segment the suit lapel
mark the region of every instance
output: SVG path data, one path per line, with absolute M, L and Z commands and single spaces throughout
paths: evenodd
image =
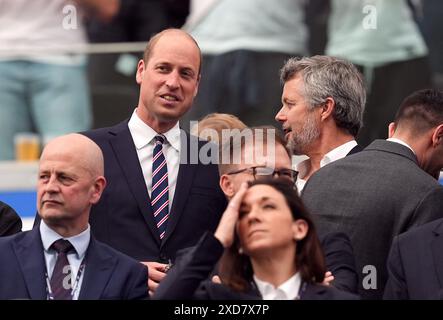
M 165 236 L 162 242 L 162 247 L 173 232 L 183 212 L 193 181 L 198 164 L 191 164 L 190 159 L 190 151 L 198 152 L 199 148 L 197 150 L 193 150 L 192 145 L 198 146 L 198 141 L 191 142 L 191 137 L 182 131 L 180 139 L 181 139 L 181 145 L 180 164 L 172 207 L 171 206 L 170 215 Z
M 92 237 L 87 251 L 85 272 L 81 290 L 79 296 L 79 300 L 96 300 L 101 298 L 104 289 L 111 277 L 116 263 L 115 258 L 99 249 L 99 247 L 95 239 Z
M 435 228 L 433 232 L 433 236 L 434 236 L 431 242 L 431 248 L 434 264 L 435 269 L 435 273 L 436 273 L 439 281 L 440 287 L 441 289 L 443 286 L 443 249 L 442 251 L 443 245 L 443 223 L 441 223 Z
M 346 156 L 351 156 L 349 155 L 355 154 L 363 150 L 363 148 L 359 145 L 357 144 L 356 146 L 352 148 Z
M 124 122 L 116 126 L 114 131 L 110 132 L 115 137 L 110 139 L 110 143 L 115 155 L 122 170 L 132 193 L 138 205 L 140 211 L 152 234 L 154 239 L 160 244 L 159 234 L 154 220 L 152 210 L 150 205 L 149 196 L 143 176 L 142 169 L 141 169 L 133 140 L 126 122 Z
M 41 300 L 47 299 L 45 276 L 46 269 L 43 250 L 43 247 L 40 235 L 39 228 L 35 228 L 28 232 L 24 237 L 17 240 L 13 243 L 13 249 L 16 255 L 29 292 L 30 299 Z

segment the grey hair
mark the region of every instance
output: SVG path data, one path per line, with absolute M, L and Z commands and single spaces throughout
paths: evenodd
M 364 82 L 361 74 L 353 64 L 345 60 L 339 59 L 334 57 L 317 55 L 317 56 L 298 58 L 290 58 L 285 64 L 280 71 L 280 78 L 282 85 L 300 74 L 304 83 L 304 94 L 310 109 L 323 105 L 328 97 L 332 98 L 336 104 L 333 113 L 333 117 L 338 127 L 345 128 L 351 135 L 356 136 L 363 125 L 363 116 L 366 99 L 366 92 Z

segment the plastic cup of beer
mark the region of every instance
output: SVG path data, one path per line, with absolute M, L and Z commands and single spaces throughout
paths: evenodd
M 40 139 L 39 135 L 33 133 L 29 133 L 20 133 L 16 134 L 14 138 L 15 150 L 16 160 L 21 162 L 24 161 L 38 161 L 40 154 Z

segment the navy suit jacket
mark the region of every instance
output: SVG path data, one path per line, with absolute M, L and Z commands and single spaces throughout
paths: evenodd
M 358 292 L 358 275 L 356 269 L 354 253 L 350 239 L 344 232 L 330 232 L 319 237 L 324 254 L 327 270 L 332 272 L 334 279 L 331 284 L 336 288 L 345 291 L 357 294 Z
M 86 266 L 83 280 L 78 299 L 144 299 L 148 297 L 148 290 L 147 286 L 148 274 L 147 268 L 133 259 L 122 254 L 91 237 L 85 259 Z M 39 228 L 34 228 L 33 230 L 6 237 L 0 239 L 0 300 L 9 299 L 34 299 L 43 300 L 47 299 L 47 290 L 45 276 L 46 269 L 42 243 Z
M 178 258 L 176 263 L 159 285 L 154 294 L 153 299 L 166 299 L 170 300 L 187 299 L 193 298 L 199 300 L 250 300 L 263 299 L 253 281 L 251 281 L 251 288 L 246 292 L 238 292 L 225 285 L 214 283 L 210 280 L 206 280 L 223 253 L 224 249 L 220 242 L 210 233 L 205 233 L 196 246 L 189 250 Z M 300 288 L 299 297 L 302 300 L 357 300 L 358 296 L 339 290 L 334 287 L 329 287 L 317 284 L 303 283 Z
M 113 127 L 99 129 L 83 133 L 99 145 L 103 152 L 105 165 L 105 176 L 108 183 L 98 204 L 93 206 L 90 217 L 90 223 L 94 236 L 99 240 L 124 253 L 140 261 L 156 261 L 166 263 L 170 260 L 174 261 L 176 253 L 179 249 L 193 246 L 205 231 L 214 231 L 226 206 L 226 201 L 223 193 L 219 186 L 219 176 L 217 164 L 204 164 L 197 160 L 202 147 L 208 149 L 207 142 L 199 141 L 198 138 L 185 133 L 181 134 L 181 159 L 175 193 L 165 236 L 161 242 L 154 218 L 147 189 L 137 155 L 135 146 L 126 121 Z M 218 153 L 213 156 L 218 157 Z
M 411 230 L 396 237 L 393 242 L 387 264 L 389 277 L 385 288 L 384 299 L 436 299 L 443 300 L 443 219 L 439 219 Z
M 20 218 L 16 212 L 11 207 L 4 203 L 0 201 L 0 236 L 6 236 L 14 234 L 20 232 L 22 228 L 22 222 Z

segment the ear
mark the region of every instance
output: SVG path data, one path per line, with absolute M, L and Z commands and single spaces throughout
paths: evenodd
M 230 176 L 226 174 L 223 174 L 220 178 L 219 183 L 220 187 L 227 198 L 230 199 L 235 195 L 235 190 L 234 185 L 232 181 Z
M 91 204 L 95 204 L 99 201 L 103 191 L 106 185 L 106 179 L 102 176 L 100 176 L 96 178 L 94 183 L 92 187 L 91 202 L 90 200 Z
M 297 219 L 299 220 L 296 220 L 292 223 L 293 237 L 296 242 L 305 238 L 309 229 L 309 227 L 306 221 L 302 219 Z
M 136 76 L 136 80 L 137 84 L 141 84 L 143 79 L 145 68 L 145 64 L 143 59 L 142 59 L 138 62 Z
M 330 117 L 331 117 L 335 107 L 335 102 L 332 97 L 328 97 L 323 105 L 322 104 L 321 111 L 321 121 L 324 121 Z
M 388 126 L 388 138 L 392 138 L 394 135 L 396 129 L 396 125 L 395 122 L 391 122 Z
M 196 88 L 195 88 L 193 97 L 195 98 L 198 92 L 198 90 L 201 78 L 201 74 L 199 74 L 197 80 Z
M 441 124 L 434 129 L 432 136 L 432 143 L 433 147 L 436 147 L 442 144 L 443 142 L 443 124 Z

